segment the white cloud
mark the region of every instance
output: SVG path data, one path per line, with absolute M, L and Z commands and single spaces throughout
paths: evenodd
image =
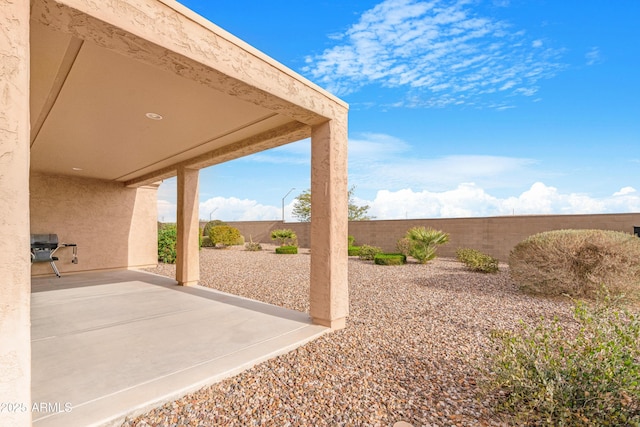
M 360 204 L 370 204 L 370 214 L 379 219 L 468 217 L 538 214 L 586 214 L 636 212 L 640 210 L 640 195 L 635 191 L 617 192 L 613 196 L 597 199 L 584 194 L 572 193 L 562 193 L 556 188 L 537 182 L 518 196 L 503 198 L 494 197 L 474 183 L 459 184 L 455 189 L 440 192 L 418 191 L 407 189 L 396 191 L 380 190 L 373 201 L 359 200 Z
M 370 205 L 369 214 L 378 219 L 478 217 L 513 215 L 556 214 L 591 214 L 636 212 L 640 211 L 640 194 L 631 187 L 625 187 L 608 197 L 596 198 L 586 194 L 574 193 L 562 193 L 556 188 L 537 181 L 530 188 L 519 195 L 502 198 L 493 195 L 474 183 L 463 183 L 445 191 L 414 190 L 407 188 L 395 191 L 379 190 L 372 201 L 355 197 L 355 202 L 359 205 Z M 281 207 L 264 205 L 252 200 L 246 199 L 215 197 L 200 204 L 200 219 L 220 219 L 225 221 L 262 220 L 281 220 Z M 176 204 L 165 200 L 158 200 L 158 220 L 168 222 L 175 222 Z M 295 200 L 291 200 L 285 207 L 285 220 L 290 221 L 295 220 L 291 214 Z
M 471 8 L 473 3 L 466 0 L 385 0 L 361 15 L 360 19 L 345 32 L 339 44 L 317 55 L 306 58 L 307 64 L 303 71 L 338 95 L 345 95 L 371 84 L 393 88 L 404 87 L 408 93 L 400 105 L 436 107 L 464 104 L 478 105 L 483 97 L 502 91 L 502 96 L 522 95 L 537 89 L 537 81 L 552 76 L 563 67 L 558 63 L 559 52 L 550 48 L 544 48 L 541 39 L 527 40 L 525 31 L 514 31 L 508 23 L 477 15 Z M 504 7 L 509 3 L 501 2 Z
M 637 192 L 638 191 L 634 188 L 630 186 L 625 186 L 627 187 L 624 187 L 617 192 L 614 193 L 613 196 L 624 196 L 632 194 Z
M 597 47 L 592 47 L 585 55 L 587 65 L 591 66 L 599 63 L 602 62 L 601 54 L 599 48 Z

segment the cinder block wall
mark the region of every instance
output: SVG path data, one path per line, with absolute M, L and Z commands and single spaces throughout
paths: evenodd
M 157 264 L 157 187 L 126 188 L 120 183 L 75 177 L 32 173 L 30 177 L 30 211 L 31 233 L 36 234 L 54 233 L 58 235 L 60 242 L 78 244 L 78 264 L 71 264 L 72 248 L 62 248 L 55 253 L 59 258 L 56 264 L 61 273 L 120 268 L 151 266 Z M 49 263 L 37 263 L 32 265 L 32 275 L 53 274 Z
M 577 215 L 538 215 L 471 218 L 392 220 L 355 221 L 349 223 L 349 235 L 355 236 L 356 244 L 367 244 L 381 247 L 386 251 L 396 251 L 396 241 L 401 238 L 409 228 L 416 226 L 432 227 L 450 234 L 450 242 L 438 249 L 439 256 L 454 256 L 457 248 L 466 247 L 476 249 L 491 255 L 502 261 L 506 261 L 512 248 L 519 242 L 530 235 L 544 231 L 563 229 L 600 229 L 626 232 L 632 234 L 634 226 L 640 226 L 640 213 L 626 213 L 624 214 Z M 291 228 L 297 233 L 300 247 L 309 247 L 309 223 L 301 223 L 274 221 L 245 221 L 227 223 L 238 228 L 248 242 L 250 234 L 255 242 L 271 243 L 270 234 L 272 229 Z

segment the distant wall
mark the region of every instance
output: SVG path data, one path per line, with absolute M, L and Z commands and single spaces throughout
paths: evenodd
M 62 248 L 55 253 L 59 258 L 56 264 L 61 273 L 94 270 L 148 266 L 157 264 L 157 187 L 126 188 L 120 183 L 75 177 L 32 173 L 30 177 L 30 212 L 31 234 L 39 234 L 52 233 L 57 234 L 60 242 L 77 244 L 79 264 L 71 264 L 72 248 Z M 32 265 L 32 275 L 53 274 L 49 263 L 37 263 Z
M 349 234 L 355 238 L 357 244 L 367 244 L 381 247 L 386 251 L 394 251 L 397 240 L 402 237 L 409 228 L 416 226 L 432 227 L 450 234 L 450 242 L 437 250 L 440 256 L 454 256 L 457 248 L 466 247 L 476 249 L 491 255 L 502 261 L 506 261 L 512 248 L 519 242 L 530 235 L 545 231 L 560 229 L 601 229 L 633 233 L 634 226 L 640 226 L 640 213 L 623 214 L 579 215 L 537 215 L 469 218 L 433 219 L 353 221 L 349 223 Z M 271 242 L 270 235 L 271 230 L 281 228 L 289 228 L 297 232 L 300 247 L 309 247 L 309 223 L 301 223 L 274 221 L 243 221 L 227 223 L 239 229 L 248 242 L 250 235 L 254 241 L 265 243 Z

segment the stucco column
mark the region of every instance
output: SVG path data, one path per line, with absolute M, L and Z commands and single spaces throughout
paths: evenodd
M 348 262 L 347 246 L 348 224 L 347 189 L 347 133 L 346 112 L 342 120 L 332 120 L 313 127 L 311 141 L 311 229 L 310 238 L 311 254 L 310 287 L 310 313 L 314 323 L 337 329 L 344 328 L 348 311 Z
M 31 392 L 30 302 L 31 282 L 30 276 L 29 173 L 29 150 L 30 134 L 29 111 L 29 86 L 30 58 L 29 35 L 30 1 L 0 0 L 0 104 L 0 201 L 2 208 L 0 219 L 0 270 L 3 279 L 0 288 L 0 405 L 0 426 L 31 426 Z
M 199 278 L 199 191 L 199 170 L 181 167 L 178 171 L 177 180 L 177 240 L 176 279 L 180 285 L 188 286 L 198 284 Z

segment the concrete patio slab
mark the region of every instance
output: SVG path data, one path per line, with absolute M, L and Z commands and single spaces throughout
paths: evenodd
M 307 314 L 285 309 L 201 287 L 179 287 L 175 280 L 139 271 L 113 271 L 97 273 L 85 273 L 55 277 L 37 277 L 32 279 L 32 378 L 33 424 L 38 427 L 119 425 L 125 417 L 142 413 L 156 406 L 238 373 L 258 363 L 291 350 L 327 332 L 328 328 L 312 324 Z

